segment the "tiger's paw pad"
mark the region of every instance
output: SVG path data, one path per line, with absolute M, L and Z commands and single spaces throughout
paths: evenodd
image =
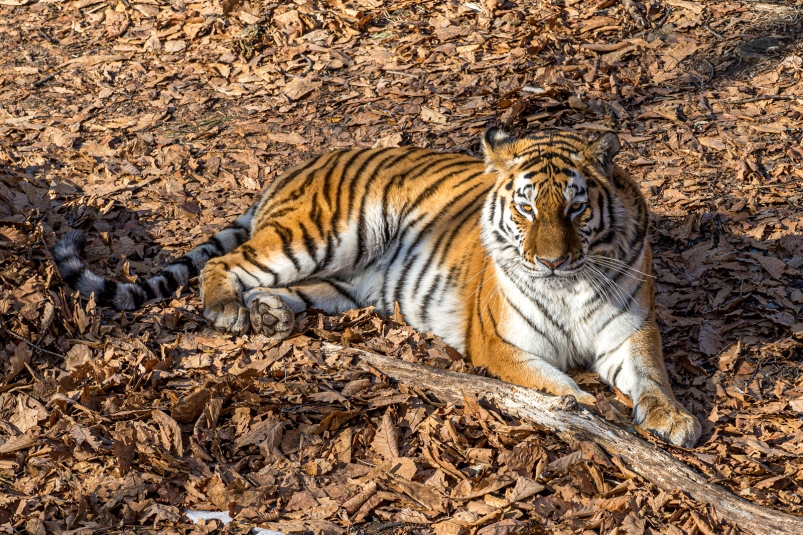
M 249 327 L 249 313 L 247 309 L 243 307 L 241 302 L 233 300 L 225 302 L 213 304 L 204 309 L 203 315 L 211 326 L 221 332 L 237 335 L 241 335 L 248 331 Z
M 636 410 L 636 416 L 635 423 L 664 441 L 674 445 L 686 448 L 693 448 L 701 436 L 701 426 L 699 420 L 678 403 L 668 398 L 647 395 L 643 397 Z
M 249 306 L 250 322 L 254 332 L 276 340 L 281 340 L 286 339 L 290 335 L 294 325 L 294 314 L 287 306 L 283 300 L 277 296 L 268 293 L 264 293 L 255 297 L 251 302 Z

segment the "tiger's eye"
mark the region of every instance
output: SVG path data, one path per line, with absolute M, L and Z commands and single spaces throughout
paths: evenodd
M 582 202 L 576 202 L 571 205 L 570 208 L 572 212 L 575 212 L 584 210 L 586 206 L 586 203 Z
M 530 205 L 522 204 L 521 203 L 520 208 L 527 212 L 532 212 L 533 210 L 533 209 Z

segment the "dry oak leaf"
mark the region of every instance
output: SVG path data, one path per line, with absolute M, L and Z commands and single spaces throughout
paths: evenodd
M 285 423 L 271 416 L 254 426 L 235 441 L 235 447 L 240 448 L 247 445 L 263 443 L 267 440 L 277 444 L 281 442 L 281 437 Z
M 122 35 L 128 28 L 130 24 L 127 14 L 118 12 L 110 8 L 107 8 L 104 13 L 105 17 L 105 25 L 108 39 L 113 39 Z
M 33 398 L 24 394 L 17 395 L 17 408 L 15 412 L 8 421 L 17 428 L 20 432 L 24 432 L 37 425 L 38 422 L 48 417 L 48 411 L 40 402 Z
M 432 526 L 435 535 L 462 535 L 468 532 L 468 529 L 464 526 L 447 520 L 447 521 L 440 522 Z
M 422 513 L 409 508 L 404 508 L 397 513 L 394 518 L 397 521 L 409 523 L 420 524 L 431 524 L 431 521 Z
M 720 138 L 716 137 L 701 137 L 697 138 L 701 145 L 710 148 L 717 150 L 726 150 L 726 145 Z
M 346 397 L 351 397 L 368 388 L 372 385 L 371 379 L 355 379 L 346 384 L 346 385 L 341 392 L 342 395 Z
M 285 510 L 290 511 L 304 510 L 319 506 L 318 500 L 308 491 L 301 491 L 294 493 L 288 503 L 284 507 Z
M 392 409 L 388 409 L 383 416 L 374 439 L 371 445 L 373 450 L 378 454 L 385 459 L 393 459 L 399 457 L 398 436 L 398 430 L 393 420 Z
M 623 520 L 621 526 L 623 532 L 628 535 L 644 535 L 646 527 L 646 520 L 640 517 L 635 511 L 631 511 Z
M 413 459 L 406 457 L 398 457 L 385 460 L 374 467 L 365 478 L 370 479 L 381 478 L 387 475 L 393 475 L 408 481 L 411 481 L 417 473 L 417 467 Z
M 784 272 L 787 267 L 786 263 L 779 259 L 774 257 L 769 257 L 755 253 L 750 255 L 761 264 L 764 269 L 774 278 L 780 280 Z
M 717 328 L 708 323 L 704 323 L 700 328 L 698 340 L 700 351 L 709 356 L 717 355 L 722 348 L 723 342 L 722 336 Z
M 718 360 L 718 367 L 720 371 L 725 372 L 732 370 L 735 365 L 737 360 L 741 354 L 742 348 L 741 339 L 737 343 L 730 346 L 722 352 Z
M 286 534 L 303 533 L 305 534 L 310 533 L 313 535 L 342 535 L 346 533 L 345 529 L 330 521 L 322 519 L 307 519 L 303 520 L 292 520 L 273 523 L 268 523 L 263 526 L 269 530 Z
M 430 510 L 442 513 L 446 512 L 443 501 L 443 496 L 431 487 L 421 483 L 405 480 L 399 476 L 388 475 L 384 483 L 389 488 L 394 491 L 405 494 L 424 507 Z
M 155 30 L 153 30 L 149 38 L 144 42 L 143 47 L 143 51 L 151 51 L 155 53 L 160 53 L 163 49 L 161 41 L 159 39 Z
M 477 535 L 506 535 L 513 532 L 520 532 L 527 523 L 523 521 L 514 519 L 506 519 L 501 521 L 484 527 L 477 531 Z
M 154 525 L 161 521 L 172 522 L 177 522 L 181 517 L 181 511 L 176 507 L 153 502 L 151 505 L 146 508 L 143 515 L 137 520 L 144 521 L 152 516 L 154 517 L 153 521 Z
M 513 503 L 524 500 L 542 491 L 547 487 L 527 477 L 520 476 L 517 481 L 515 486 L 506 493 L 506 497 L 509 503 L 513 504 Z
M 288 83 L 282 88 L 282 92 L 289 98 L 293 100 L 298 100 L 321 87 L 321 82 L 317 82 L 307 78 L 299 78 L 294 79 Z
M 3 383 L 9 384 L 19 373 L 23 371 L 31 359 L 31 353 L 26 343 L 21 342 L 16 347 L 13 354 L 9 360 L 10 360 L 11 369 L 7 373 L 3 379 Z
M 450 496 L 451 500 L 468 500 L 486 495 L 492 493 L 513 483 L 516 479 L 508 475 L 491 474 L 490 476 L 480 481 L 476 486 L 472 486 L 471 480 L 463 480 L 454 488 Z
M 267 133 L 266 136 L 269 140 L 274 142 L 281 143 L 296 145 L 303 145 L 307 143 L 304 137 L 297 133 L 291 133 L 287 134 L 283 133 Z
M 442 113 L 438 111 L 432 109 L 422 105 L 420 114 L 423 121 L 430 123 L 440 124 L 443 125 L 447 124 L 447 117 Z
M 159 424 L 161 432 L 161 438 L 162 444 L 168 451 L 172 450 L 179 455 L 183 455 L 184 449 L 182 439 L 181 430 L 176 420 L 165 413 L 157 409 L 152 412 L 151 415 L 155 422 Z
M 377 493 L 378 485 L 375 481 L 371 481 L 364 486 L 363 490 L 342 504 L 343 509 L 350 515 L 353 514 L 361 508 L 373 495 Z
M 0 454 L 13 453 L 30 448 L 31 447 L 38 443 L 39 438 L 39 434 L 34 434 L 31 430 L 21 435 L 9 438 L 6 442 L 0 445 Z
M 79 424 L 73 424 L 69 431 L 70 436 L 75 441 L 77 445 L 88 444 L 93 451 L 97 451 L 101 445 L 99 440 L 92 434 L 91 430 Z

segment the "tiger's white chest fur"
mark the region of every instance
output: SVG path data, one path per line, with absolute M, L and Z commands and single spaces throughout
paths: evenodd
M 500 331 L 506 339 L 531 355 L 536 356 L 562 370 L 577 366 L 589 366 L 614 351 L 643 326 L 651 311 L 630 297 L 637 289 L 640 280 L 633 277 L 621 277 L 614 282 L 598 278 L 582 277 L 565 284 L 557 284 L 553 281 L 534 279 L 525 292 L 509 278 L 502 276 L 500 282 L 502 297 L 506 302 L 500 327 Z

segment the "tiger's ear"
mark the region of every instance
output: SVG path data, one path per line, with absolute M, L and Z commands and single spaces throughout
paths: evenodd
M 615 134 L 610 132 L 601 136 L 589 145 L 584 154 L 587 159 L 608 177 L 612 177 L 614 166 L 613 159 L 620 150 L 621 146 L 619 139 Z
M 483 151 L 485 158 L 486 166 L 494 168 L 498 170 L 503 170 L 509 167 L 512 160 L 510 150 L 512 143 L 515 139 L 498 128 L 492 127 L 487 129 L 483 137 Z

